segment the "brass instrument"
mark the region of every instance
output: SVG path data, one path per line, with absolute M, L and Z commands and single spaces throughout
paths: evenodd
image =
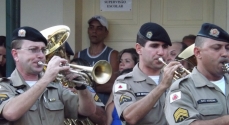
M 188 74 L 192 73 L 183 67 L 182 67 L 180 68 L 176 71 L 175 72 L 175 73 L 173 77 L 174 80 L 176 80 L 183 77 L 184 73 Z M 167 65 L 162 58 L 159 58 L 160 63 L 161 62 L 165 65 Z
M 63 45 L 68 38 L 70 34 L 70 28 L 68 26 L 62 25 L 58 25 L 56 26 L 55 26 L 45 29 L 41 31 L 40 31 L 42 35 L 46 38 L 48 42 L 47 45 L 47 51 L 46 55 L 48 55 L 52 53 L 57 50 L 57 49 Z
M 98 61 L 93 67 L 82 66 L 78 65 L 68 64 L 66 64 L 72 68 L 76 68 L 70 70 L 70 72 L 78 74 L 83 76 L 87 78 L 88 76 L 83 72 L 81 71 L 87 71 L 85 72 L 89 73 L 92 78 L 92 80 L 99 84 L 104 84 L 111 78 L 112 70 L 111 66 L 108 62 L 104 60 L 102 60 Z M 38 61 L 38 65 L 42 65 L 47 66 L 47 64 L 44 64 L 44 63 L 40 61 L 39 63 Z M 78 72 L 76 69 L 79 69 Z M 60 65 L 62 65 L 61 63 Z
M 222 68 L 225 73 L 229 73 L 229 63 L 224 63 L 224 66 Z
M 186 61 L 188 63 L 188 67 L 187 67 L 191 72 L 192 70 L 196 65 L 197 67 L 197 63 L 194 53 L 195 44 L 193 44 L 188 47 L 177 56 L 183 60 L 179 60 L 182 61 Z
M 77 120 L 67 118 L 64 122 L 65 125 L 95 125 L 87 118 L 83 120 L 80 120 L 80 121 L 76 119 Z

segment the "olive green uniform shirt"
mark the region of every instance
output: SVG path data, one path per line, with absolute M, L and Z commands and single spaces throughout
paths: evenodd
M 196 120 L 208 120 L 213 119 L 229 114 L 229 110 L 228 112 L 229 106 L 229 75 L 227 74 L 224 75 L 225 81 L 225 90 L 226 88 L 225 95 L 224 95 L 220 88 L 212 83 L 205 77 L 195 68 L 194 68 L 191 74 L 185 77 L 174 82 L 170 89 L 169 93 L 167 95 L 165 105 L 165 110 L 166 118 L 170 125 L 187 125 Z
M 157 85 L 151 78 L 147 76 L 139 69 L 138 64 L 133 68 L 133 71 L 127 74 L 118 77 L 115 82 L 113 87 L 114 101 L 120 119 L 123 119 L 121 115 L 122 115 L 123 111 L 130 105 L 141 99 L 154 89 Z M 167 123 L 163 110 L 165 98 L 165 92 L 159 99 L 154 106 L 148 113 L 148 114 L 141 119 L 137 124 L 138 125 L 167 125 Z M 160 76 L 160 80 L 161 78 L 163 76 Z
M 44 91 L 43 93 L 32 106 L 22 117 L 15 121 L 8 123 L 11 125 L 64 125 L 64 118 L 72 118 L 77 119 L 78 117 L 78 96 L 62 86 L 61 84 L 55 83 L 50 83 Z M 2 79 L 0 83 L 0 113 L 2 114 L 2 111 L 5 105 L 12 99 L 21 94 L 30 88 L 25 82 L 22 78 L 17 70 L 15 70 L 11 75 L 11 77 L 7 79 Z M 3 121 L 2 115 L 1 116 L 1 121 Z

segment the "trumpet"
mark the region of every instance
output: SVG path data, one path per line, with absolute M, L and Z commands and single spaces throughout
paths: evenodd
M 224 63 L 223 67 L 222 68 L 225 73 L 229 73 L 229 63 Z
M 192 73 L 191 72 L 183 67 L 179 68 L 176 72 L 175 70 L 175 73 L 173 77 L 174 80 L 176 80 L 180 78 L 182 78 L 184 73 L 188 74 Z M 167 65 L 162 58 L 159 58 L 160 63 L 161 62 L 165 65 Z
M 92 67 L 83 66 L 70 64 L 64 64 L 68 66 L 69 66 L 74 69 L 69 70 L 71 71 L 70 72 L 78 74 L 87 80 L 88 80 L 89 83 L 91 83 L 91 79 L 97 83 L 100 84 L 105 84 L 110 79 L 112 74 L 112 70 L 111 66 L 108 62 L 104 60 L 100 60 Z M 39 60 L 38 65 L 41 65 L 46 66 L 48 65 L 44 63 L 40 61 Z M 60 79 L 64 78 L 64 75 L 60 74 L 58 74 L 58 75 Z M 86 82 L 80 83 L 77 81 L 73 81 L 73 82 L 81 84 L 85 83 Z M 60 64 L 60 66 L 63 66 L 63 64 Z M 78 72 L 77 70 L 78 68 Z

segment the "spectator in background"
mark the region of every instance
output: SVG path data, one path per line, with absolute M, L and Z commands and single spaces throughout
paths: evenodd
M 121 72 L 125 69 L 132 68 L 137 64 L 138 60 L 138 55 L 135 49 L 133 48 L 127 48 L 129 49 L 125 49 L 120 52 L 119 57 L 119 72 Z
M 193 45 L 191 44 L 195 43 L 196 36 L 191 34 L 190 35 L 184 36 L 182 40 L 182 42 L 188 46 Z
M 120 75 L 125 74 L 131 72 L 133 67 L 138 63 L 138 55 L 135 49 L 133 48 L 127 48 L 129 49 L 125 49 L 120 52 L 119 57 L 119 69 Z M 108 101 L 106 105 L 107 121 L 107 125 L 121 125 L 121 121 L 117 113 L 117 111 L 114 105 L 113 98 L 113 94 L 111 94 Z
M 105 17 L 104 17 L 100 15 L 99 15 L 91 17 L 92 18 L 88 20 L 89 27 L 88 28 L 88 36 L 90 40 L 90 46 L 87 48 L 75 54 L 74 58 L 82 58 L 89 62 L 92 67 L 97 61 L 101 60 L 105 60 L 109 62 L 111 64 L 112 68 L 112 74 L 111 78 L 107 83 L 102 85 L 100 84 L 96 84 L 96 91 L 103 103 L 106 104 L 107 101 L 112 90 L 112 87 L 116 78 L 117 78 L 118 73 L 118 51 L 112 49 L 104 44 L 105 40 L 109 33 L 108 28 L 108 23 Z
M 6 77 L 6 37 L 4 36 L 0 36 L 0 77 Z
M 181 42 L 172 42 L 172 46 L 169 46 L 168 53 L 167 63 L 171 62 L 169 61 L 174 61 L 177 56 L 187 47 L 187 45 Z

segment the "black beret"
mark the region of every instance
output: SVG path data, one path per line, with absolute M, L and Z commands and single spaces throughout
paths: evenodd
M 65 43 L 65 50 L 68 55 L 74 55 L 74 53 L 67 41 Z
M 13 31 L 12 40 L 23 40 L 21 39 L 26 40 L 28 40 L 36 42 L 40 42 L 41 41 L 45 43 L 46 46 L 47 44 L 47 39 L 37 30 L 31 27 L 25 26 L 23 27 L 18 28 Z
M 201 28 L 198 34 L 196 35 L 199 36 L 205 37 L 219 41 L 228 42 L 229 42 L 229 34 L 221 28 L 219 26 L 212 24 L 208 23 L 204 23 Z
M 149 22 L 144 24 L 143 24 L 140 29 L 139 32 L 139 34 L 143 36 L 146 39 L 152 41 L 161 41 L 171 46 L 172 45 L 171 42 L 170 38 L 165 29 L 161 26 L 155 23 Z

